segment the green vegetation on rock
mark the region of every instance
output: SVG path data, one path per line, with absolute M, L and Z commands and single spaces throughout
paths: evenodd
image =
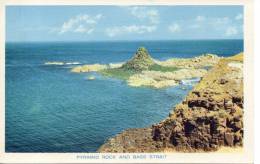
M 209 69 L 208 67 L 214 66 L 221 58 L 216 55 L 211 54 L 203 55 L 193 58 L 186 59 L 180 58 L 175 58 L 164 61 L 156 60 L 151 57 L 146 48 L 140 46 L 132 58 L 128 61 L 124 63 L 96 64 L 92 64 L 79 66 L 72 68 L 71 72 L 77 72 L 75 73 L 86 72 L 98 72 L 105 76 L 110 77 L 126 80 L 128 85 L 136 87 L 140 87 L 142 86 L 149 87 L 162 88 L 167 87 L 174 86 L 179 84 L 180 80 L 184 79 L 188 79 L 198 77 L 202 77 Z M 230 63 L 234 67 L 242 67 L 236 63 Z M 239 55 L 237 58 L 240 59 Z
M 144 47 L 140 47 L 137 51 L 132 59 L 128 61 L 120 67 L 119 68 L 105 69 L 101 71 L 100 71 L 103 75 L 111 77 L 113 77 L 125 80 L 129 79 L 129 77 L 137 73 L 141 73 L 143 71 L 153 71 L 168 72 L 172 72 L 177 70 L 179 69 L 175 67 L 163 66 L 156 64 L 148 52 Z
M 180 68 L 175 67 L 163 66 L 158 64 L 154 64 L 150 66 L 149 66 L 148 70 L 153 71 L 168 72 L 173 72 L 179 69 Z
M 100 71 L 101 74 L 105 76 L 118 78 L 119 79 L 126 80 L 131 76 L 136 73 L 136 72 L 132 70 L 128 70 L 121 68 L 114 68 L 110 69 L 105 69 Z
M 152 58 L 149 54 L 147 50 L 145 49 L 147 48 L 141 47 L 137 50 L 137 51 L 133 58 L 125 63 L 125 64 L 122 65 L 122 68 L 125 70 L 132 70 L 137 71 L 148 70 L 148 69 L 150 66 L 155 64 L 155 63 Z
M 220 150 L 224 147 L 228 147 L 235 152 L 238 147 L 243 149 L 244 141 L 244 103 L 243 52 L 232 57 L 225 58 L 209 57 L 203 59 L 201 64 L 192 66 L 191 68 L 186 67 L 172 73 L 163 73 L 152 71 L 143 71 L 141 75 L 139 74 L 130 77 L 130 81 L 133 77 L 135 81 L 148 82 L 143 84 L 150 86 L 153 82 L 156 86 L 161 86 L 160 82 L 168 84 L 169 74 L 177 74 L 184 75 L 193 71 L 207 63 L 211 60 L 219 61 L 203 77 L 201 81 L 196 85 L 183 101 L 175 106 L 166 119 L 147 128 L 140 128 L 130 129 L 123 132 L 110 139 L 97 150 L 101 153 L 134 153 L 141 152 L 145 153 L 152 152 L 174 152 L 178 151 L 185 152 L 198 152 L 215 151 Z M 192 62 L 198 63 L 202 61 L 198 57 L 195 61 L 191 58 Z M 180 66 L 191 62 L 186 60 Z M 157 74 L 155 80 L 148 81 Z M 172 63 L 176 63 L 174 60 Z

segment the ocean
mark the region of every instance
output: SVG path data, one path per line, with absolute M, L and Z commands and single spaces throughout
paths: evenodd
M 99 63 L 104 64 L 122 62 L 131 58 L 139 46 L 145 46 L 153 58 L 163 60 L 175 57 L 184 57 L 182 58 L 194 57 L 206 53 L 211 53 L 226 57 L 243 51 L 243 40 L 191 40 L 189 41 L 142 41 L 88 42 L 42 42 L 6 43 L 6 57 L 5 64 L 6 68 L 5 91 L 6 98 L 5 107 L 5 126 L 5 148 L 6 152 L 94 152 L 109 138 L 129 128 L 147 127 L 164 119 L 172 108 L 183 99 L 192 88 L 195 83 L 184 83 L 178 86 L 164 89 L 140 88 L 129 87 L 125 81 L 112 78 L 104 77 L 96 73 L 71 73 L 70 69 L 75 66 L 73 62 L 78 62 L 81 64 L 90 64 Z M 44 65 L 44 62 L 59 61 L 68 63 L 64 65 Z M 89 75 L 93 75 L 97 78 L 94 80 L 86 80 Z

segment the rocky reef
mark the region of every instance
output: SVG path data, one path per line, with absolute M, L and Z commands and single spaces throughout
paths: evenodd
M 129 129 L 121 133 L 110 139 L 103 145 L 99 148 L 98 152 L 156 152 L 175 151 L 190 152 L 215 151 L 224 146 L 233 147 L 239 147 L 243 146 L 243 136 L 244 132 L 243 125 L 243 53 L 241 53 L 232 57 L 222 59 L 208 72 L 204 75 L 202 79 L 193 89 L 182 102 L 175 106 L 167 118 L 159 123 L 147 128 L 133 129 Z
M 186 79 L 199 78 L 203 76 L 207 73 L 207 70 L 203 69 L 181 69 L 171 72 L 150 71 L 143 71 L 140 73 L 135 74 L 129 77 L 129 78 L 127 81 L 128 85 L 135 87 L 148 86 L 148 87 L 159 88 L 169 87 L 177 85 L 179 85 L 180 81 Z
M 94 72 L 98 71 L 109 68 L 105 65 L 97 64 L 92 64 L 90 65 L 86 65 L 74 67 L 74 68 L 70 71 L 75 73 L 86 72 Z
M 121 79 L 126 80 L 128 85 L 135 87 L 145 87 L 162 88 L 174 86 L 179 84 L 182 80 L 186 79 L 199 78 L 203 76 L 207 73 L 208 68 L 216 64 L 221 58 L 216 55 L 211 54 L 207 54 L 203 55 L 193 58 L 188 58 L 184 59 L 178 58 L 170 59 L 165 61 L 161 61 L 153 59 L 149 53 L 148 50 L 143 47 L 139 47 L 132 59 L 124 63 L 108 64 L 104 65 L 100 64 L 96 64 L 86 65 L 74 67 L 71 71 L 76 73 L 85 72 L 90 72 L 95 71 L 101 73 L 102 75 Z
M 216 55 L 212 54 L 204 54 L 193 58 L 175 58 L 169 59 L 165 61 L 160 61 L 156 60 L 155 62 L 160 65 L 165 66 L 173 66 L 173 65 L 179 68 L 201 68 L 214 66 L 219 60 L 221 58 Z

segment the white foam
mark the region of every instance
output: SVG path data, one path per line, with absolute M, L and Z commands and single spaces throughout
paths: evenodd
M 78 65 L 82 63 L 79 62 L 68 62 L 64 64 L 68 65 Z
M 43 64 L 48 65 L 78 65 L 82 63 L 78 62 L 62 62 L 58 61 L 54 61 L 52 62 L 46 62 Z
M 187 79 L 181 80 L 181 84 L 186 85 L 193 85 L 199 82 L 200 80 L 200 78 L 193 78 L 191 79 Z
M 46 62 L 43 64 L 48 65 L 64 65 L 64 62 L 59 62 L 53 61 L 55 62 Z

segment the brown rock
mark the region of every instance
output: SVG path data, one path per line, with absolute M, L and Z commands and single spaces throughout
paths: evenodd
M 227 83 L 229 81 L 226 79 L 220 79 L 220 82 L 218 83 L 222 84 L 222 85 Z
M 234 138 L 232 134 L 230 133 L 225 133 L 225 144 L 229 146 L 233 146 Z
M 211 69 L 208 74 L 201 79 L 200 83 L 195 86 L 193 91 L 179 104 L 175 108 L 169 115 L 169 117 L 159 123 L 154 125 L 149 129 L 128 130 L 120 135 L 115 137 L 115 140 L 110 142 L 112 146 L 106 144 L 102 147 L 101 152 L 142 152 L 161 151 L 165 148 L 173 148 L 178 151 L 193 152 L 204 150 L 205 151 L 212 151 L 216 150 L 221 146 L 242 146 L 244 133 L 243 126 L 243 79 L 234 79 L 234 77 L 239 71 L 234 69 L 229 69 L 228 64 L 232 59 L 230 58 L 227 60 L 223 59 L 221 62 Z M 135 142 L 126 142 L 129 140 L 133 140 Z M 124 138 L 121 136 L 129 136 Z
M 224 104 L 225 103 L 224 105 L 226 110 L 227 109 L 232 109 L 233 105 L 233 102 L 230 100 L 225 100 Z

